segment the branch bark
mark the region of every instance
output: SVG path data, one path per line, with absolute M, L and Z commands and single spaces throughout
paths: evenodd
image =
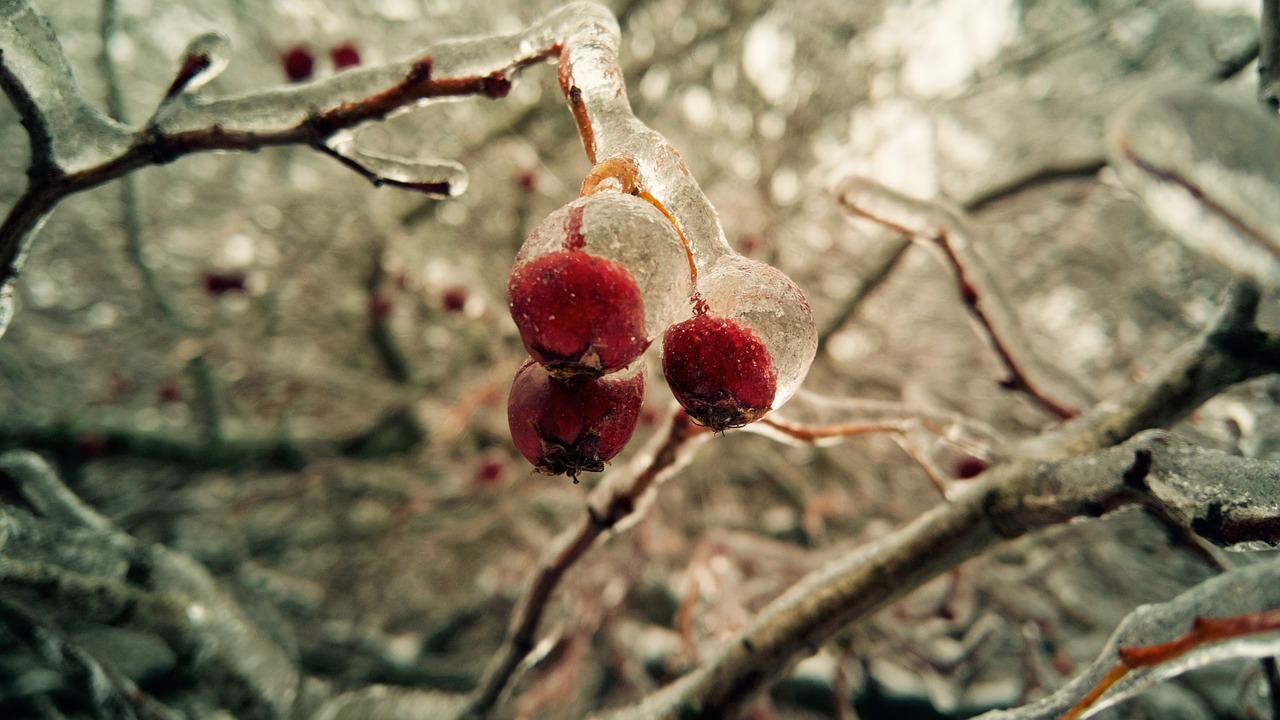
M 886 538 L 812 573 L 767 606 L 749 626 L 698 669 L 637 706 L 599 716 L 611 720 L 730 717 L 757 692 L 773 683 L 798 660 L 812 653 L 843 628 L 912 591 L 925 582 L 1002 542 L 1079 517 L 1099 517 L 1118 508 L 1136 504 L 1153 510 L 1169 521 L 1219 542 L 1280 542 L 1280 463 L 1244 459 L 1189 445 L 1166 432 L 1134 433 L 1182 418 L 1207 398 L 1242 380 L 1280 371 L 1280 335 L 1260 331 L 1253 322 L 1259 296 L 1255 286 L 1236 287 L 1213 326 L 1186 345 L 1136 387 L 1058 429 L 1017 447 L 1010 460 L 994 465 L 975 481 L 962 486 L 946 501 Z M 1242 503 L 1225 503 L 1205 486 L 1229 482 Z

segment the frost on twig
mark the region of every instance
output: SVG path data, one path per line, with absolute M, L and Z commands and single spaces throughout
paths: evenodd
M 442 98 L 472 96 L 505 97 L 514 76 L 522 69 L 556 54 L 562 38 L 585 17 L 603 12 L 592 5 L 567 5 L 518 33 L 481 38 L 445 41 L 423 49 L 410 60 L 376 67 L 356 68 L 321 80 L 224 98 L 206 98 L 196 91 L 225 65 L 225 43 L 216 35 L 201 35 L 188 46 L 169 88 L 151 118 L 141 127 L 129 128 L 106 117 L 84 98 L 47 20 L 26 0 L 11 0 L 0 7 L 0 86 L 14 105 L 30 137 L 32 153 L 28 187 L 0 225 L 0 322 L 12 316 L 12 281 L 19 273 L 34 232 L 57 204 L 66 196 L 109 182 L 145 166 L 171 162 L 191 153 L 211 151 L 247 151 L 270 146 L 299 145 L 315 146 L 372 181 L 448 196 L 463 190 L 459 166 L 451 162 L 379 157 L 356 149 L 345 131 Z
M 958 413 L 916 407 L 901 403 L 876 400 L 823 396 L 813 392 L 801 391 L 781 410 L 757 423 L 746 426 L 744 430 L 790 444 L 832 445 L 858 435 L 889 433 L 922 468 L 945 498 L 949 481 L 955 478 L 968 478 L 979 473 L 994 461 L 1005 441 L 1001 434 L 985 423 Z
M 1007 382 L 1012 388 L 1024 391 L 1045 409 L 1062 418 L 1072 417 L 1088 404 L 1091 395 L 1076 381 L 1054 365 L 1042 359 L 1032 350 L 1015 312 L 983 259 L 974 248 L 975 239 L 960 216 L 931 202 L 908 197 L 869 179 L 846 175 L 835 182 L 832 192 L 849 213 L 865 218 L 917 240 L 923 241 L 940 252 L 957 279 L 962 299 L 1011 376 Z
M 1164 92 L 1142 97 L 1121 111 L 1112 124 L 1108 147 L 1111 162 L 1122 181 L 1142 197 L 1155 217 L 1188 246 L 1265 285 L 1280 285 L 1280 204 L 1274 200 L 1280 195 L 1280 126 L 1256 105 L 1233 101 L 1212 90 L 1198 88 Z
M 158 635 L 190 669 L 192 678 L 214 691 L 222 705 L 242 717 L 275 718 L 287 716 L 296 699 L 300 680 L 295 658 L 262 630 L 197 561 L 159 545 L 145 545 L 119 530 L 73 495 L 44 461 L 26 450 L 0 455 L 0 480 L 9 503 L 0 506 L 4 553 L 0 555 L 0 592 L 6 600 L 73 614 L 79 621 L 102 622 Z
M 698 669 L 634 708 L 603 715 L 613 720 L 645 720 L 663 717 L 724 717 L 842 629 L 998 543 L 1081 517 L 1097 517 L 1135 503 L 1154 511 L 1165 520 L 1220 542 L 1280 542 L 1280 465 L 1194 448 L 1160 430 L 1135 436 L 1143 430 L 1176 421 L 1230 385 L 1260 375 L 1280 373 L 1280 335 L 1261 331 L 1253 324 L 1259 296 L 1256 287 L 1243 284 L 1233 292 L 1212 327 L 1187 344 L 1133 388 L 1046 434 L 1009 448 L 1012 459 L 995 464 L 971 483 L 961 485 L 943 502 L 895 532 L 812 573 L 774 600 L 747 626 Z M 1248 507 L 1232 505 L 1232 494 L 1246 499 Z
M 1060 718 L 1085 718 L 1138 694 L 1157 683 L 1202 666 L 1236 658 L 1266 658 L 1280 653 L 1280 563 L 1273 561 L 1237 569 L 1205 581 L 1167 602 L 1139 607 L 1120 624 L 1094 662 L 1062 688 L 1035 703 L 1012 710 L 986 713 L 981 720 L 1046 720 Z

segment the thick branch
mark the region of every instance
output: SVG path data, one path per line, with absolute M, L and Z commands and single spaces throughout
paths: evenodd
M 960 486 L 950 499 L 886 538 L 811 574 L 767 606 L 747 628 L 702 667 L 635 708 L 605 716 L 615 720 L 731 717 L 744 701 L 779 678 L 794 662 L 816 650 L 842 628 L 906 594 L 933 577 L 1003 541 L 1079 517 L 1096 517 L 1126 505 L 1142 504 L 1169 521 L 1220 542 L 1280 542 L 1280 465 L 1244 459 L 1189 446 L 1164 432 L 1143 433 L 1123 446 L 1097 452 L 1151 426 L 1175 421 L 1232 383 L 1280 370 L 1280 336 L 1261 332 L 1252 323 L 1258 300 L 1257 288 L 1244 284 L 1235 291 L 1212 327 L 1179 351 L 1138 386 L 1064 426 L 1018 448 L 1021 458 L 997 464 L 972 483 Z M 1228 484 L 1241 503 L 1229 502 L 1202 488 Z
M 366 429 L 352 435 L 329 438 L 244 437 L 226 438 L 208 433 L 198 438 L 169 433 L 141 431 L 134 428 L 81 421 L 39 425 L 0 420 L 0 444 L 54 452 L 69 458 L 92 459 L 107 457 L 129 457 L 197 467 L 232 467 L 255 466 L 300 469 L 316 457 L 339 456 L 366 458 L 396 455 L 416 447 L 424 436 L 424 429 L 409 409 L 397 408 L 386 412 Z

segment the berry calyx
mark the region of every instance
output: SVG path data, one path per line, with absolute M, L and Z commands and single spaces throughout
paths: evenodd
M 569 249 L 544 254 L 517 265 L 513 270 L 508 283 L 509 306 L 525 347 L 531 356 L 555 375 L 565 377 L 576 375 L 596 376 L 620 370 L 641 355 L 650 343 L 645 334 L 644 304 L 635 279 L 623 264 L 576 249 Z
M 670 327 L 664 336 L 662 357 L 664 374 L 673 394 L 694 421 L 717 432 L 746 425 L 759 419 L 771 410 L 776 393 L 778 374 L 772 358 L 757 332 L 741 320 L 714 316 L 700 311 L 694 317 Z
M 568 474 L 576 484 L 579 472 L 597 472 L 622 450 L 634 431 L 639 417 L 644 395 L 644 376 L 642 372 L 627 376 L 556 378 L 540 365 L 530 359 L 517 371 L 508 399 L 508 418 L 512 438 L 517 448 L 539 473 L 547 475 Z

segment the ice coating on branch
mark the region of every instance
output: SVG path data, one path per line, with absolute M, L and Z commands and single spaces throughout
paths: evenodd
M 694 257 L 700 272 L 731 252 L 716 212 L 688 170 L 676 149 L 661 135 L 636 118 L 632 111 L 618 61 L 619 29 L 614 17 L 603 7 L 588 4 L 570 7 L 580 10 L 580 24 L 566 42 L 560 64 L 560 83 L 580 124 L 589 127 L 590 139 L 584 138 L 589 159 L 594 163 L 606 157 L 625 156 L 634 160 L 639 167 L 644 187 L 674 215 L 691 244 Z
M 684 247 L 670 222 L 651 204 L 635 197 L 617 192 L 602 192 L 579 198 L 552 213 L 535 228 L 517 254 L 516 266 L 550 252 L 566 249 L 566 243 L 591 254 L 618 262 L 631 273 L 641 293 L 646 338 L 657 338 L 668 325 L 687 315 L 692 284 Z
M 14 314 L 13 283 L 10 282 L 0 285 L 0 339 L 3 339 Z
M 318 108 L 335 108 L 360 102 L 421 73 L 421 61 L 430 58 L 430 78 L 451 78 L 486 77 L 497 74 L 509 79 L 515 70 L 544 58 L 586 16 L 594 16 L 602 11 L 596 6 L 582 3 L 565 6 L 549 14 L 522 31 L 510 34 L 441 41 L 419 52 L 414 58 L 392 65 L 352 68 L 323 80 L 281 87 L 249 96 L 211 99 L 183 96 L 158 113 L 157 121 L 163 132 L 172 133 L 195 130 L 217 124 L 227 131 L 254 132 L 276 132 L 305 123 Z M 397 106 L 391 115 L 431 102 L 434 98 L 419 94 L 414 102 Z
M 1108 136 L 1110 159 L 1122 181 L 1144 199 L 1154 216 L 1188 245 L 1241 272 L 1271 286 L 1280 285 L 1280 169 L 1280 129 L 1256 102 L 1232 101 L 1206 89 L 1184 89 L 1140 98 L 1118 115 Z
M 1007 298 L 990 265 L 975 247 L 981 240 L 958 211 L 940 204 L 906 195 L 870 179 L 840 172 L 832 181 L 831 191 L 850 214 L 867 219 L 908 236 L 938 253 L 956 277 L 962 299 L 997 353 L 1008 368 L 1042 403 L 1052 406 L 1059 415 L 1068 416 L 1077 408 L 1090 405 L 1091 393 L 1080 382 L 1035 351 L 1012 304 Z
M 32 136 L 33 163 L 51 162 L 62 171 L 73 172 L 94 166 L 122 152 L 131 141 L 131 133 L 123 126 L 111 120 L 92 106 L 81 93 L 56 37 L 46 19 L 25 2 L 0 2 L 0 85 L 13 102 Z
M 1049 696 L 1029 705 L 1012 710 L 991 712 L 980 716 L 980 720 L 1047 720 L 1060 718 L 1093 688 L 1119 660 L 1117 648 L 1147 646 L 1171 641 L 1192 631 L 1194 618 L 1224 618 L 1280 608 L 1280 563 L 1273 559 L 1266 563 L 1238 568 L 1205 581 L 1167 602 L 1139 607 L 1122 622 L 1094 662 L 1071 682 Z M 1270 631 L 1201 645 L 1180 656 L 1158 664 L 1134 669 L 1113 685 L 1080 717 L 1084 718 L 1140 693 L 1154 684 L 1200 667 L 1230 659 L 1270 657 L 1280 653 L 1280 632 Z
M 796 391 L 804 379 L 816 353 L 817 336 L 810 307 L 802 291 L 790 278 L 774 267 L 736 254 L 723 256 L 699 278 L 698 292 L 709 316 L 742 320 L 760 337 L 772 359 L 777 376 L 775 395 L 771 406 L 775 409 L 783 405 Z
M 325 144 L 340 160 L 367 175 L 377 185 L 388 184 L 421 192 L 429 196 L 442 198 L 458 196 L 466 189 L 468 181 L 466 169 L 459 163 L 446 159 L 409 159 L 368 152 L 357 147 L 352 133 L 344 132 L 336 135 Z

